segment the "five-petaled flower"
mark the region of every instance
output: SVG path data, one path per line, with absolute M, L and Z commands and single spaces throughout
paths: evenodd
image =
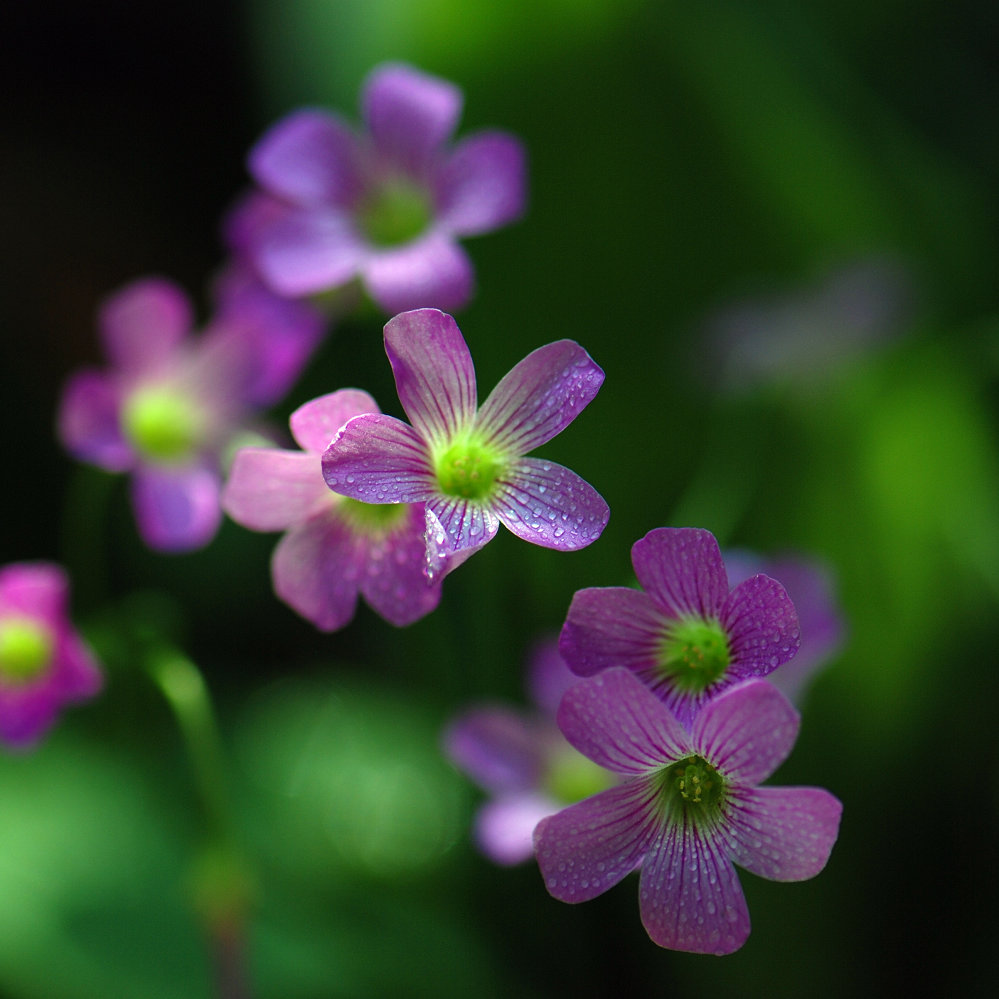
M 347 388 L 307 402 L 290 416 L 291 432 L 304 451 L 248 447 L 237 452 L 222 497 L 223 508 L 237 522 L 256 531 L 287 531 L 274 552 L 272 567 L 273 586 L 278 596 L 323 632 L 341 628 L 353 618 L 359 594 L 383 617 L 396 626 L 407 625 L 432 611 L 440 601 L 440 580 L 430 583 L 425 572 L 424 511 L 421 504 L 372 505 L 337 495 L 326 488 L 321 467 L 321 454 L 342 423 L 359 414 L 380 412 L 368 393 Z
M 365 131 L 359 135 L 340 117 L 318 109 L 298 110 L 272 127 L 258 142 L 249 155 L 249 170 L 260 189 L 249 203 L 254 221 L 232 232 L 238 253 L 250 256 L 265 281 L 281 294 L 296 296 L 331 291 L 358 277 L 369 295 L 388 315 L 423 305 L 455 310 L 466 304 L 473 290 L 473 267 L 457 239 L 494 230 L 520 217 L 525 203 L 525 154 L 518 139 L 498 131 L 480 131 L 451 147 L 448 142 L 461 112 L 462 94 L 455 85 L 398 63 L 376 67 L 364 85 L 361 102 Z
M 577 474 L 550 461 L 523 456 L 561 432 L 593 398 L 603 381 L 603 372 L 577 343 L 566 339 L 538 348 L 516 365 L 494 389 L 480 409 L 477 405 L 475 373 L 468 347 L 452 317 L 428 308 L 397 315 L 385 325 L 384 337 L 400 400 L 413 426 L 383 414 L 357 416 L 340 429 L 322 458 L 326 483 L 336 492 L 370 503 L 426 503 L 428 566 L 433 573 L 458 552 L 469 553 L 492 539 L 501 522 L 518 537 L 545 547 L 570 550 L 586 546 L 600 536 L 610 514 L 604 499 Z
M 92 653 L 72 627 L 67 616 L 68 582 L 65 572 L 57 565 L 42 562 L 9 564 L 0 568 L 0 738 L 12 747 L 25 748 L 36 742 L 50 727 L 64 704 L 89 698 L 98 692 L 102 684 L 102 677 Z
M 72 455 L 113 472 L 132 472 L 132 501 L 140 533 L 150 548 L 175 552 L 193 550 L 210 542 L 220 522 L 221 457 L 254 410 L 279 398 L 300 370 L 322 333 L 322 318 L 304 303 L 279 299 L 263 287 L 243 279 L 230 279 L 225 285 L 214 320 L 200 338 L 189 337 L 193 313 L 186 295 L 173 283 L 154 277 L 134 282 L 110 297 L 99 312 L 99 328 L 112 368 L 106 371 L 84 370 L 70 378 L 63 395 L 58 420 L 59 436 Z
M 688 726 L 703 703 L 739 680 L 765 676 L 794 656 L 799 644 L 798 619 L 793 605 L 781 583 L 759 573 L 730 590 L 722 557 L 713 534 L 704 529 L 660 528 L 651 531 L 632 546 L 632 564 L 643 591 L 625 587 L 589 588 L 575 593 L 560 638 L 560 650 L 573 672 L 586 677 L 611 666 L 627 666 L 649 685 Z
M 547 888 L 554 897 L 572 903 L 591 900 L 640 867 L 639 899 L 642 922 L 653 941 L 666 948 L 701 953 L 727 954 L 741 947 L 750 932 L 749 914 L 733 863 L 776 882 L 810 879 L 825 866 L 838 832 L 842 804 L 827 791 L 810 787 L 758 787 L 789 754 L 797 734 L 799 715 L 783 695 L 766 681 L 750 680 L 726 689 L 702 708 L 689 730 L 628 669 L 611 669 L 569 688 L 560 707 L 557 720 L 565 736 L 582 754 L 625 778 L 622 783 L 542 820 L 535 831 L 536 856 Z

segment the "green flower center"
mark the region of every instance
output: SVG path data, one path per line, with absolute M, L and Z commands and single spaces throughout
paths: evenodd
M 434 463 L 438 483 L 444 495 L 480 500 L 490 495 L 496 480 L 505 468 L 505 463 L 500 455 L 486 445 L 470 440 L 463 440 L 454 443 L 434 458 Z
M 28 682 L 44 672 L 51 662 L 55 643 L 54 636 L 49 629 L 32 619 L 20 618 L 9 618 L 0 622 L 0 679 L 16 685 Z
M 179 461 L 189 456 L 199 441 L 201 426 L 199 415 L 189 399 L 165 387 L 157 386 L 137 390 L 126 401 L 122 415 L 122 427 L 126 437 L 143 457 L 154 461 L 165 462 Z
M 691 756 L 662 769 L 657 776 L 660 783 L 660 801 L 664 811 L 673 816 L 683 815 L 696 822 L 715 821 L 720 814 L 725 795 L 725 781 L 718 772 L 699 756 Z
M 396 503 L 380 504 L 369 503 L 346 497 L 337 505 L 337 510 L 355 532 L 370 537 L 382 537 L 392 532 L 406 516 L 408 505 Z
M 706 690 L 724 675 L 731 661 L 727 635 L 717 621 L 697 618 L 689 618 L 676 621 L 666 633 L 659 648 L 658 665 L 660 676 L 682 692 L 700 693 Z
M 427 191 L 404 178 L 393 177 L 375 187 L 361 203 L 358 217 L 361 230 L 375 246 L 390 247 L 407 243 L 425 231 L 433 217 L 433 206 Z
M 603 790 L 610 786 L 611 780 L 609 772 L 567 745 L 550 759 L 543 786 L 555 800 L 561 803 L 570 804 L 579 801 Z

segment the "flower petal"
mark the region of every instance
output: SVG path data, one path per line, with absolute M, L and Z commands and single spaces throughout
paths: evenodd
M 567 427 L 595 396 L 604 380 L 604 374 L 583 348 L 571 340 L 561 340 L 536 349 L 519 362 L 495 387 L 481 408 L 476 426 L 497 448 L 515 455 L 525 454 L 548 441 Z
M 297 443 L 305 450 L 322 454 L 330 444 L 339 429 L 349 420 L 358 415 L 381 412 L 374 400 L 367 392 L 355 389 L 344 389 L 318 397 L 305 403 L 292 413 L 290 420 L 291 431 Z
M 485 233 L 514 221 L 523 213 L 526 199 L 526 159 L 523 144 L 513 136 L 500 132 L 489 131 L 475 134 L 457 144 L 438 175 L 437 188 L 439 209 L 438 220 L 441 227 L 462 237 Z
M 385 348 L 392 367 L 400 400 L 413 425 L 427 441 L 447 442 L 473 421 L 477 406 L 475 371 L 466 342 L 452 316 L 435 309 L 420 309 L 395 316 L 384 327 Z
M 559 811 L 559 805 L 545 795 L 533 792 L 508 795 L 487 803 L 481 807 L 476 816 L 474 826 L 475 839 L 481 851 L 495 863 L 505 866 L 512 866 L 528 860 L 534 854 L 533 837 L 534 829 L 542 819 Z
M 574 684 L 566 693 L 558 710 L 557 721 L 567 740 L 580 752 L 598 764 L 617 773 L 628 775 L 643 774 L 684 757 L 690 753 L 690 740 L 683 728 L 661 701 L 627 669 L 613 668 Z
M 102 372 L 85 369 L 71 377 L 64 388 L 57 419 L 58 434 L 64 446 L 76 458 L 99 466 L 110 471 L 120 472 L 129 469 L 135 460 L 133 450 L 122 434 L 119 420 L 121 393 L 113 378 Z
M 838 834 L 842 805 L 833 795 L 823 789 L 810 787 L 741 788 L 725 809 L 732 860 L 754 874 L 776 881 L 797 881 L 815 877 L 825 866 Z
M 248 169 L 258 184 L 266 190 L 301 206 L 314 206 L 324 204 L 349 206 L 362 190 L 357 160 L 357 140 L 348 126 L 336 116 L 318 109 L 303 109 L 285 117 L 270 128 L 251 150 L 248 159 Z
M 432 307 L 452 312 L 463 308 L 469 301 L 474 289 L 474 271 L 470 260 L 464 250 L 444 232 L 432 230 L 413 241 L 396 247 L 370 251 L 361 264 L 362 280 L 371 297 L 386 314 L 392 314 L 424 307 Z
M 559 640 L 560 652 L 573 671 L 580 676 L 589 676 L 609 667 L 622 666 L 642 675 L 655 670 L 657 651 L 663 632 L 663 615 L 645 592 L 623 587 L 579 589 L 574 595 Z
M 432 496 L 427 501 L 427 524 L 429 529 L 432 514 L 437 533 L 426 540 L 428 564 L 433 564 L 438 549 L 446 549 L 449 560 L 459 553 L 469 549 L 478 549 L 495 536 L 500 522 L 492 511 L 475 502 L 457 497 Z
M 540 779 L 545 745 L 536 723 L 521 712 L 500 706 L 484 706 L 467 711 L 450 724 L 444 734 L 444 749 L 453 762 L 484 789 L 495 794 L 534 789 Z
M 190 551 L 204 546 L 214 537 L 222 517 L 219 500 L 220 485 L 217 473 L 204 466 L 162 467 L 147 466 L 137 470 L 132 479 L 131 492 L 139 532 L 146 544 L 156 550 L 168 552 Z
M 425 525 L 426 571 L 429 579 L 439 581 L 466 561 L 495 536 L 495 530 L 474 545 L 456 550 L 452 546 L 452 541 L 438 517 L 428 504 L 425 508 Z M 495 527 L 498 529 L 498 519 Z
M 324 478 L 330 490 L 371 503 L 422 502 L 436 493 L 436 480 L 431 470 L 424 442 L 414 429 L 396 418 L 376 413 L 354 417 L 341 427 L 323 455 L 322 464 Z
M 575 550 L 588 546 L 600 536 L 609 518 L 609 507 L 597 491 L 573 471 L 552 462 L 530 458 L 521 458 L 495 483 L 491 506 L 501 521 L 509 530 L 522 539 L 545 547 L 566 550 Z
M 712 617 L 718 614 L 729 592 L 724 564 L 715 537 L 708 530 L 689 528 L 658 528 L 650 532 L 632 546 L 632 561 L 638 579 L 653 600 L 673 617 L 689 616 Z
M 445 80 L 419 72 L 410 66 L 399 64 L 388 64 L 377 67 L 369 76 L 362 87 L 362 115 L 377 151 L 414 176 L 421 176 L 438 149 L 454 130 L 461 112 L 463 100 L 460 89 Z
M 222 508 L 235 522 L 255 531 L 273 531 L 284 530 L 325 508 L 334 506 L 338 501 L 325 484 L 321 471 L 321 464 L 317 454 L 251 447 L 237 451 L 221 497 Z
M 0 616 L 15 615 L 24 615 L 41 619 L 52 628 L 61 627 L 66 611 L 69 583 L 66 572 L 57 564 L 45 562 L 20 562 L 0 567 Z
M 728 779 L 747 784 L 756 784 L 770 776 L 789 754 L 797 736 L 801 717 L 788 700 L 772 685 L 762 680 L 748 680 L 727 689 L 707 702 L 693 722 L 691 736 L 695 749 Z
M 750 932 L 750 919 L 744 895 L 732 864 L 723 851 L 719 836 L 699 829 L 693 823 L 671 824 L 663 832 L 661 838 L 650 850 L 641 871 L 639 890 L 642 922 L 653 941 L 660 946 L 674 950 L 698 953 L 728 954 L 742 946 Z
M 542 820 L 534 832 L 535 854 L 548 891 L 557 899 L 571 903 L 587 901 L 599 895 L 619 882 L 641 863 L 657 833 L 659 820 L 655 808 L 656 790 L 649 779 L 637 778 L 586 799 Z
M 728 636 L 732 660 L 729 670 L 733 678 L 763 677 L 794 656 L 800 644 L 798 620 L 795 608 L 782 585 L 766 575 L 759 574 L 739 584 L 728 596 L 719 614 L 720 621 Z

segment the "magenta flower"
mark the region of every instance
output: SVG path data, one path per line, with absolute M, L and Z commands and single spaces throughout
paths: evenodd
M 453 318 L 434 309 L 421 309 L 394 317 L 384 328 L 384 340 L 401 402 L 413 425 L 378 413 L 356 417 L 340 429 L 322 458 L 326 483 L 336 492 L 370 503 L 426 503 L 428 566 L 436 572 L 442 559 L 479 548 L 493 538 L 501 522 L 518 537 L 545 547 L 568 550 L 584 547 L 600 536 L 610 513 L 603 498 L 574 472 L 550 461 L 523 457 L 564 429 L 597 393 L 604 373 L 577 343 L 565 339 L 537 349 L 514 367 L 498 384 L 481 408 L 477 406 L 475 374 L 469 350 Z
M 57 565 L 39 562 L 10 564 L 0 568 L 0 738 L 12 747 L 25 748 L 38 741 L 51 726 L 63 705 L 92 697 L 101 689 L 102 677 L 92 653 L 73 629 L 67 617 L 68 581 L 65 572 Z
M 466 710 L 449 725 L 444 734 L 444 748 L 451 760 L 491 796 L 476 814 L 474 834 L 477 845 L 487 857 L 499 865 L 517 865 L 533 856 L 533 830 L 540 819 L 609 785 L 614 779 L 570 746 L 555 725 L 555 713 L 562 694 L 571 683 L 578 682 L 559 655 L 555 641 L 548 641 L 535 648 L 530 660 L 529 685 L 535 709 L 526 710 L 490 703 Z
M 368 393 L 346 389 L 315 399 L 296 410 L 290 418 L 291 432 L 304 451 L 248 447 L 237 452 L 221 499 L 224 510 L 237 522 L 255 531 L 287 531 L 272 556 L 272 577 L 276 595 L 323 632 L 342 628 L 354 617 L 359 594 L 379 614 L 394 625 L 405 626 L 433 611 L 440 601 L 440 581 L 431 584 L 425 572 L 425 518 L 422 504 L 370 505 L 332 493 L 323 481 L 321 452 L 342 424 L 358 414 L 380 412 Z
M 569 689 L 558 712 L 558 722 L 567 739 L 583 754 L 622 777 L 625 781 L 540 822 L 535 832 L 536 856 L 547 888 L 555 898 L 572 903 L 587 901 L 603 893 L 638 868 L 641 921 L 653 941 L 662 947 L 689 952 L 723 954 L 737 950 L 749 936 L 750 917 L 733 863 L 772 881 L 798 881 L 813 877 L 824 868 L 838 833 L 842 804 L 824 789 L 805 787 L 758 787 L 788 756 L 796 737 L 800 717 L 785 697 L 769 683 L 751 680 L 727 689 L 704 706 L 689 731 L 628 669 L 611 669 Z
M 651 531 L 632 546 L 632 563 L 644 591 L 621 587 L 583 589 L 574 595 L 560 638 L 560 651 L 573 671 L 585 677 L 612 666 L 629 667 L 662 698 L 687 726 L 705 701 L 739 680 L 765 676 L 794 656 L 799 644 L 798 620 L 792 603 L 781 584 L 760 573 L 730 590 L 723 560 L 713 534 L 703 529 L 662 528 Z
M 114 472 L 132 472 L 132 501 L 140 534 L 151 548 L 174 552 L 191 550 L 209 543 L 220 521 L 221 456 L 256 408 L 277 400 L 298 372 L 323 331 L 320 316 L 303 303 L 284 301 L 257 285 L 233 278 L 226 286 L 215 320 L 199 339 L 189 336 L 193 320 L 190 302 L 180 289 L 163 279 L 151 278 L 134 282 L 108 299 L 99 313 L 99 327 L 112 368 L 106 371 L 86 370 L 72 377 L 65 388 L 58 418 L 59 435 L 73 456 Z
M 426 305 L 455 310 L 466 304 L 473 290 L 473 267 L 457 240 L 505 226 L 521 215 L 525 200 L 525 155 L 517 139 L 497 131 L 478 132 L 452 147 L 447 143 L 461 112 L 462 94 L 453 84 L 403 65 L 388 64 L 375 69 L 364 84 L 361 101 L 365 130 L 359 135 L 340 117 L 315 108 L 297 111 L 271 128 L 250 152 L 249 171 L 267 198 L 253 201 L 253 217 L 229 232 L 254 261 L 262 277 L 279 293 L 294 296 L 334 290 L 357 278 L 380 308 L 389 314 Z

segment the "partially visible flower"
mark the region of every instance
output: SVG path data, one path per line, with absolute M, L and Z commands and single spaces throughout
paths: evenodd
M 585 547 L 600 536 L 610 514 L 606 503 L 594 489 L 571 470 L 546 460 L 522 457 L 563 430 L 593 398 L 603 381 L 603 372 L 577 343 L 566 339 L 536 349 L 512 369 L 478 408 L 474 367 L 468 348 L 453 318 L 432 308 L 397 315 L 385 325 L 384 337 L 400 400 L 413 426 L 380 413 L 356 417 L 341 428 L 323 456 L 323 469 L 327 484 L 335 491 L 371 503 L 426 503 L 428 564 L 434 572 L 443 559 L 481 547 L 495 535 L 501 522 L 520 538 L 545 547 L 567 550 Z
M 624 778 L 624 782 L 541 821 L 535 832 L 536 855 L 547 889 L 556 898 L 573 904 L 593 899 L 640 867 L 639 899 L 642 922 L 651 939 L 660 946 L 688 952 L 726 954 L 741 948 L 750 931 L 749 912 L 733 863 L 772 881 L 798 881 L 813 877 L 824 868 L 838 833 L 842 804 L 826 790 L 810 787 L 757 787 L 787 758 L 797 735 L 799 716 L 787 699 L 768 682 L 750 680 L 724 691 L 705 705 L 688 731 L 632 672 L 614 668 L 570 688 L 558 712 L 558 722 L 567 739 L 584 755 Z
M 111 369 L 80 371 L 68 381 L 60 406 L 57 429 L 64 444 L 75 457 L 114 472 L 132 472 L 132 500 L 141 537 L 153 549 L 176 552 L 200 548 L 213 538 L 221 518 L 219 499 L 222 455 L 253 412 L 283 395 L 322 334 L 322 318 L 303 303 L 281 301 L 260 286 L 236 281 L 224 286 L 216 316 L 199 338 L 189 336 L 194 321 L 189 300 L 175 284 L 154 277 L 131 283 L 108 299 L 99 313 L 99 327 Z
M 590 588 L 575 592 L 560 638 L 560 650 L 573 672 L 586 677 L 611 666 L 625 666 L 637 674 L 689 726 L 698 709 L 710 698 L 740 680 L 765 676 L 793 657 L 800 643 L 796 611 L 781 583 L 759 573 L 731 590 L 720 551 L 713 534 L 703 529 L 661 528 L 651 531 L 632 546 L 632 564 L 643 591 L 624 587 Z
M 496 704 L 485 704 L 462 713 L 445 729 L 444 748 L 451 760 L 482 787 L 492 798 L 477 812 L 474 833 L 477 845 L 488 858 L 501 865 L 515 865 L 533 857 L 533 831 L 540 819 L 611 784 L 614 779 L 571 747 L 555 725 L 555 712 L 563 691 L 578 679 L 567 668 L 552 640 L 535 647 L 530 660 L 529 687 L 536 708 L 527 711 Z
M 359 414 L 380 412 L 369 394 L 348 388 L 305 403 L 290 418 L 291 431 L 302 452 L 251 447 L 238 450 L 222 495 L 223 509 L 238 523 L 257 531 L 286 531 L 272 558 L 272 577 L 276 595 L 323 632 L 341 628 L 353 618 L 360 594 L 378 614 L 396 626 L 407 625 L 436 609 L 441 595 L 440 580 L 432 583 L 425 574 L 424 511 L 421 504 L 370 505 L 332 493 L 324 484 L 320 455 L 343 422 Z
M 53 724 L 58 713 L 65 704 L 91 698 L 101 689 L 102 677 L 92 653 L 72 627 L 67 616 L 68 582 L 65 572 L 57 565 L 42 562 L 9 564 L 0 568 L 0 738 L 12 747 L 25 748 L 38 741 Z
M 797 612 L 800 635 L 800 648 L 793 658 L 766 678 L 798 705 L 815 675 L 839 654 L 845 639 L 846 626 L 834 592 L 833 580 L 829 568 L 815 560 L 792 554 L 765 559 L 750 552 L 738 550 L 723 553 L 730 584 L 735 585 L 759 572 L 780 580 L 792 601 Z
M 237 251 L 250 255 L 263 278 L 280 294 L 296 296 L 329 291 L 358 278 L 377 305 L 389 314 L 426 305 L 455 310 L 466 304 L 473 290 L 473 267 L 457 239 L 487 233 L 520 217 L 525 203 L 525 155 L 520 141 L 498 130 L 478 132 L 452 147 L 448 144 L 461 112 L 462 94 L 455 85 L 398 63 L 376 67 L 364 84 L 361 100 L 364 131 L 359 135 L 340 117 L 315 108 L 297 111 L 273 126 L 258 142 L 249 155 L 249 171 L 268 200 L 253 201 L 254 211 L 229 232 Z

